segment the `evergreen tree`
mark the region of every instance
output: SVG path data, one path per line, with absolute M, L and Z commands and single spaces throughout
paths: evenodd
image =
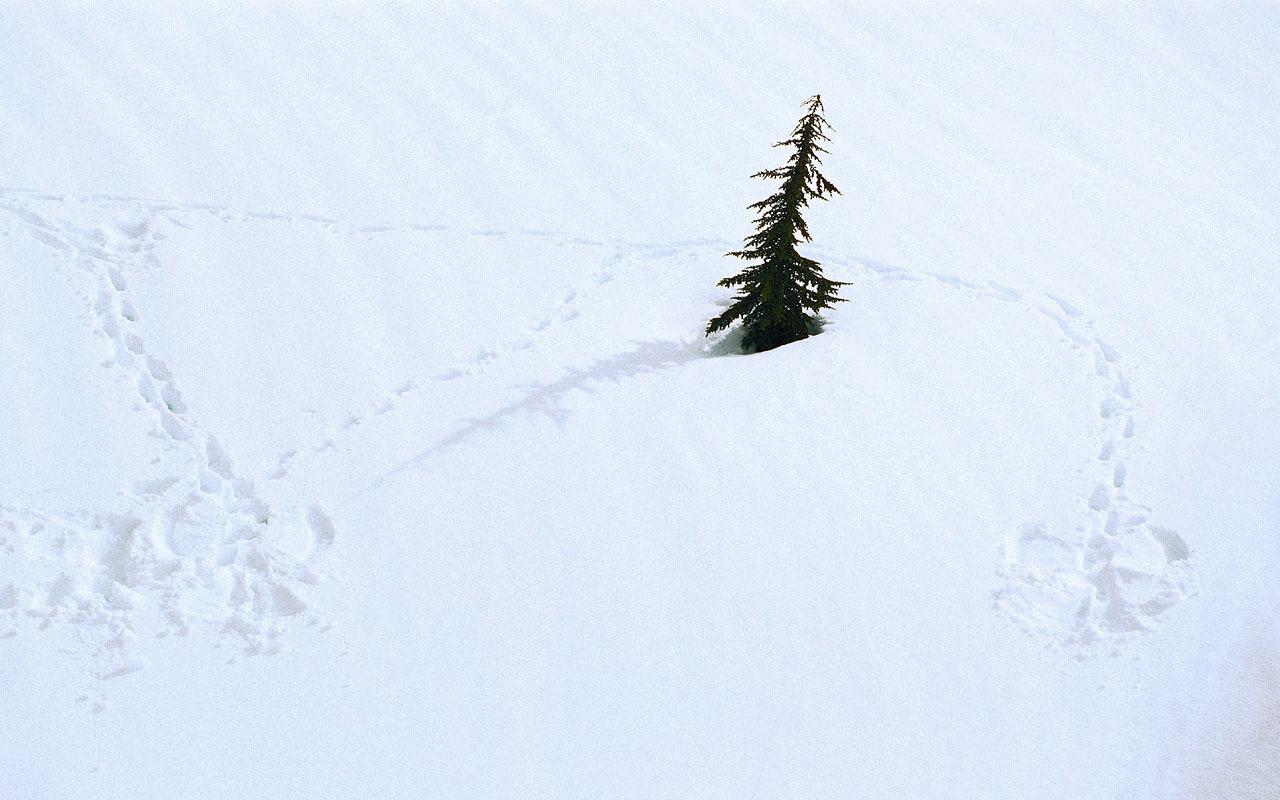
M 764 351 L 802 339 L 820 330 L 819 312 L 842 300 L 837 295 L 838 287 L 846 284 L 825 278 L 818 262 L 800 255 L 795 249 L 797 242 L 810 240 L 809 230 L 801 214 L 811 198 L 826 199 L 840 191 L 817 170 L 826 151 L 819 142 L 828 140 L 820 95 L 806 100 L 805 111 L 789 138 L 774 145 L 794 150 L 785 166 L 756 173 L 750 177 L 783 181 L 771 196 L 750 206 L 758 215 L 755 221 L 757 232 L 746 238 L 743 249 L 726 254 L 753 262 L 736 275 L 720 281 L 718 285 L 740 289 L 730 307 L 707 324 L 707 334 L 724 329 L 741 318 L 744 326 L 743 351 Z

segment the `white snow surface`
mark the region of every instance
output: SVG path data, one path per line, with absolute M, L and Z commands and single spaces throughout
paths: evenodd
M 1270 7 L 662 4 L 351 4 L 11 5 L 0 14 L 0 544 L 0 798 L 1010 798 L 1273 798 L 1280 795 L 1280 238 L 1280 19 Z M 767 185 L 745 177 L 778 161 L 782 139 L 809 94 L 822 92 L 834 130 L 825 172 L 845 193 L 810 209 L 811 254 L 846 286 L 821 335 L 762 355 L 738 355 L 736 335 L 701 335 L 730 294 L 717 287 Z

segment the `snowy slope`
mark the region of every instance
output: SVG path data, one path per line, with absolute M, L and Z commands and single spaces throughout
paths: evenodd
M 735 8 L 139 8 L 113 13 L 53 8 L 5 10 L 0 64 L 19 79 L 0 105 L 0 199 L 0 394 L 6 425 L 0 456 L 0 674 L 6 676 L 4 797 L 1269 797 L 1279 788 L 1276 565 L 1280 324 L 1276 319 L 1276 27 L 1265 12 L 930 10 L 829 8 Z M 836 131 L 828 172 L 846 194 L 812 211 L 816 255 L 848 286 L 823 336 L 755 357 L 700 332 L 728 295 L 714 286 L 764 184 L 746 182 L 814 89 L 826 97 Z

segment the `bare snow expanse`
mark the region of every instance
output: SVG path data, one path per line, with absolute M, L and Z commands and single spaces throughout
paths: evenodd
M 1280 791 L 1280 490 L 1280 340 L 1277 22 L 1269 11 L 810 7 L 142 7 L 108 12 L 65 5 L 0 11 L 0 154 L 0 670 L 3 798 L 469 797 L 1268 798 Z M 700 334 L 729 295 L 715 286 L 765 184 L 750 182 L 811 92 L 822 91 L 835 129 L 827 172 L 846 194 L 811 210 L 812 252 L 846 288 L 822 335 L 763 355 L 738 356 L 735 338 Z

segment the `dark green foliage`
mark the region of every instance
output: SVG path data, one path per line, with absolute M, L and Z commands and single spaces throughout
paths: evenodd
M 755 221 L 757 232 L 746 238 L 743 249 L 726 254 L 753 262 L 736 275 L 720 281 L 718 285 L 739 290 L 730 307 L 707 324 L 707 334 L 724 329 L 740 319 L 744 322 L 743 352 L 764 351 L 802 339 L 820 330 L 819 312 L 842 300 L 837 295 L 838 287 L 846 284 L 824 278 L 818 262 L 800 255 L 795 248 L 797 242 L 810 240 L 809 230 L 801 214 L 811 198 L 826 199 L 840 191 L 818 171 L 824 149 L 819 143 L 827 140 L 820 96 L 815 95 L 805 102 L 806 111 L 789 138 L 774 145 L 794 149 L 785 166 L 756 173 L 751 177 L 783 181 L 775 193 L 749 207 L 759 213 Z

